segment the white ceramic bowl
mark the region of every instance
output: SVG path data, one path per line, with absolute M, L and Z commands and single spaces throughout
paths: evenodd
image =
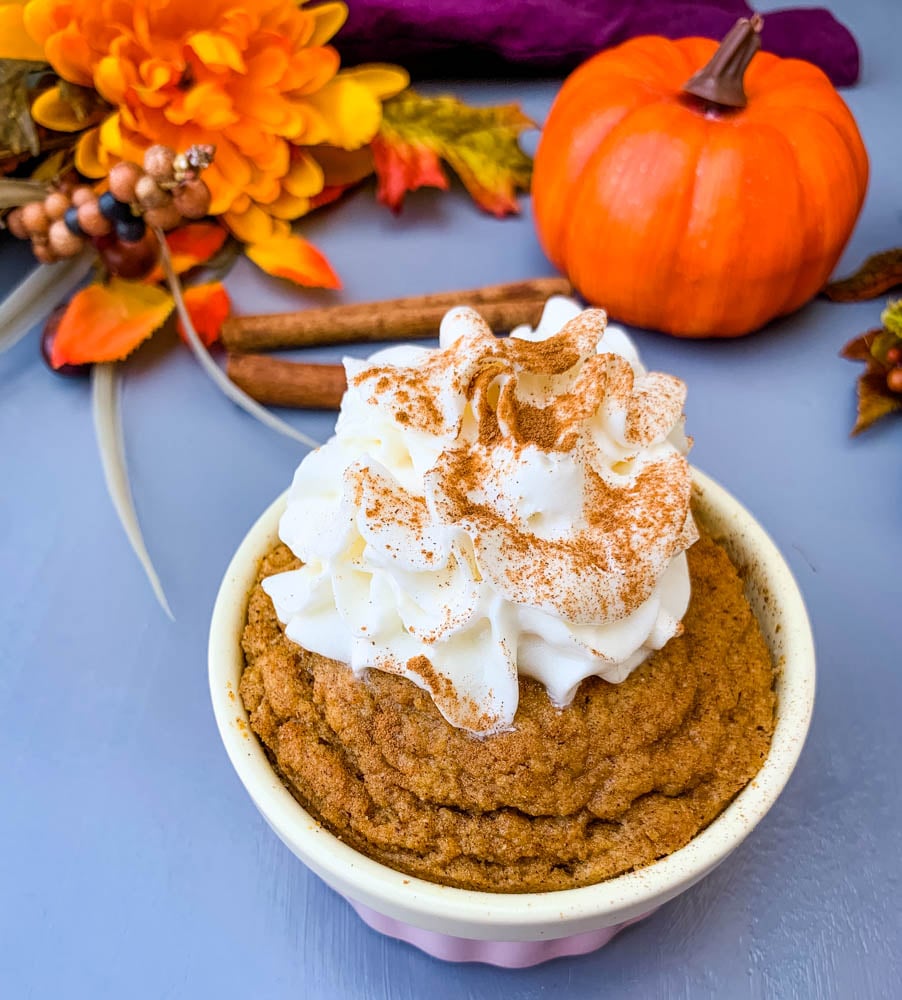
M 728 551 L 744 578 L 747 593 L 777 665 L 777 719 L 770 752 L 760 772 L 713 822 L 682 849 L 642 869 L 589 887 L 543 893 L 499 894 L 445 887 L 400 873 L 361 854 L 328 832 L 297 803 L 275 774 L 251 729 L 237 690 L 243 664 L 240 642 L 249 592 L 255 580 L 260 557 L 275 543 L 284 496 L 273 503 L 248 533 L 228 567 L 214 607 L 209 642 L 209 680 L 217 724 L 230 759 L 255 804 L 277 835 L 308 867 L 351 903 L 364 920 L 377 930 L 409 942 L 441 958 L 518 967 L 560 956 L 584 953 L 603 945 L 619 930 L 657 908 L 704 877 L 743 841 L 774 803 L 795 767 L 809 726 L 815 691 L 815 654 L 810 626 L 799 588 L 778 549 L 752 516 L 718 484 L 694 469 L 698 505 L 706 526 Z

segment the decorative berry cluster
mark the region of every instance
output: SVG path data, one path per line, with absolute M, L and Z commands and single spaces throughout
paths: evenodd
M 902 394 L 902 347 L 898 346 L 893 346 L 887 352 L 886 357 L 888 364 L 892 366 L 886 374 L 887 386 L 891 392 Z
M 214 146 L 194 146 L 181 155 L 164 145 L 154 145 L 145 152 L 143 168 L 131 162 L 119 162 L 109 173 L 109 190 L 99 195 L 88 185 L 64 181 L 51 190 L 43 201 L 32 202 L 12 211 L 6 218 L 7 229 L 16 237 L 30 240 L 36 258 L 44 264 L 79 254 L 91 241 L 109 272 L 123 278 L 140 278 L 150 272 L 158 260 L 159 247 L 151 226 L 168 232 L 187 221 L 201 218 L 209 212 L 211 198 L 209 190 L 199 175 L 213 160 Z

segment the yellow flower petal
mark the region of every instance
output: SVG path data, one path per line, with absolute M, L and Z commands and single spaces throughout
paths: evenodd
M 322 116 L 327 134 L 317 139 L 305 136 L 311 142 L 325 142 L 347 149 L 357 149 L 369 142 L 378 131 L 381 121 L 381 104 L 366 87 L 347 76 L 338 76 L 319 91 L 306 97 L 304 102 Z
M 403 68 L 390 64 L 379 64 L 373 63 L 359 66 L 341 71 L 340 76 L 346 76 L 363 85 L 379 100 L 385 100 L 399 93 L 410 85 L 410 76 Z
M 252 203 L 244 213 L 226 212 L 224 219 L 229 228 L 238 239 L 246 243 L 253 243 L 264 242 L 272 236 L 273 224 L 271 216 L 256 205 Z
M 215 163 L 225 179 L 237 188 L 241 189 L 250 183 L 252 173 L 248 158 L 242 155 L 230 142 L 216 140 L 216 148 Z
M 76 114 L 72 104 L 62 99 L 58 87 L 53 87 L 39 95 L 32 104 L 31 112 L 34 119 L 37 123 L 51 130 L 62 132 L 79 132 L 85 127 L 86 122 L 79 118 Z
M 171 83 L 177 82 L 179 76 L 172 65 L 166 61 L 158 58 L 149 58 L 142 61 L 138 67 L 140 78 L 148 89 L 157 90 Z
M 100 126 L 100 141 L 105 150 L 118 156 L 122 156 L 124 144 L 120 127 L 120 122 L 119 115 L 114 113 L 109 116 Z
M 353 165 L 355 176 L 371 171 L 368 144 L 379 129 L 383 100 L 407 87 L 407 74 L 394 66 L 375 64 L 340 73 L 340 55 L 328 42 L 348 17 L 347 4 L 338 0 L 306 6 L 306 0 L 227 0 L 194 0 L 186 6 L 171 0 L 27 0 L 3 14 L 8 4 L 0 0 L 0 13 L 17 39 L 24 34 L 41 44 L 46 59 L 63 79 L 89 86 L 114 106 L 99 128 L 84 129 L 94 121 L 76 122 L 56 90 L 43 95 L 36 105 L 37 119 L 54 130 L 81 131 L 76 150 L 77 163 L 87 176 L 102 176 L 116 160 L 139 161 L 150 144 L 160 143 L 182 150 L 195 143 L 215 144 L 217 157 L 204 176 L 212 194 L 211 213 L 226 216 L 229 225 L 240 238 L 257 245 L 290 235 L 287 221 L 322 203 L 326 177 L 312 147 L 349 151 L 367 162 Z
M 59 29 L 57 21 L 57 0 L 27 0 L 22 5 L 25 28 L 29 35 L 39 43 L 43 45 L 49 36 Z
M 313 17 L 315 21 L 313 32 L 306 44 L 310 46 L 320 46 L 329 41 L 339 30 L 344 24 L 348 15 L 348 8 L 344 2 L 332 2 L 309 8 L 305 8 L 305 13 Z
M 267 205 L 280 196 L 281 186 L 277 178 L 265 173 L 255 170 L 252 181 L 246 186 L 245 191 L 254 201 L 260 204 Z
M 253 159 L 258 169 L 280 178 L 289 170 L 290 154 L 290 148 L 288 143 L 280 137 L 270 135 L 262 136 L 258 136 L 258 140 L 253 147 Z
M 285 51 L 279 48 L 268 48 L 247 59 L 247 73 L 257 88 L 264 88 L 273 87 L 279 84 L 289 64 L 289 56 Z
M 242 193 L 237 196 L 232 202 L 229 210 L 234 213 L 239 215 L 247 211 L 251 203 L 250 197 L 246 194 Z
M 100 128 L 93 128 L 83 134 L 76 145 L 74 162 L 77 170 L 86 177 L 95 178 L 105 176 L 109 168 L 109 157 L 100 144 Z
M 140 124 L 139 117 L 127 105 L 119 105 L 120 128 L 124 126 L 127 129 L 140 132 Z
M 279 83 L 280 89 L 284 91 L 290 91 L 297 96 L 303 96 L 317 91 L 337 74 L 340 64 L 340 57 L 334 48 L 330 47 L 304 48 L 292 54 L 290 61 Z
M 87 87 L 92 87 L 92 71 L 93 53 L 87 40 L 80 32 L 77 24 L 73 22 L 50 36 L 44 44 L 45 57 L 51 64 L 60 76 L 70 82 Z M 31 11 L 31 3 L 25 8 L 26 27 L 30 29 L 28 17 Z
M 0 59 L 12 59 L 44 62 L 45 58 L 43 45 L 35 41 L 26 30 L 23 13 L 23 5 L 18 3 L 11 3 L 0 6 Z
M 192 123 L 212 131 L 217 131 L 237 121 L 239 117 L 233 108 L 231 100 L 217 83 L 207 82 L 197 84 L 188 90 L 179 104 L 172 103 L 163 111 L 168 120 L 177 125 Z
M 219 215 L 234 206 L 238 212 L 242 210 L 235 205 L 236 200 L 242 196 L 241 188 L 236 186 L 228 180 L 214 162 L 203 174 L 204 180 L 211 193 L 211 202 L 209 211 L 211 215 Z
M 233 41 L 226 36 L 213 31 L 201 31 L 190 35 L 186 43 L 204 64 L 212 68 L 227 68 L 243 74 L 246 70 L 246 66 L 241 53 Z
M 310 211 L 310 199 L 305 197 L 297 197 L 285 191 L 278 198 L 266 205 L 266 211 L 276 218 L 287 220 L 295 220 Z
M 308 198 L 320 193 L 324 185 L 324 176 L 322 167 L 313 157 L 297 149 L 294 154 L 289 172 L 282 179 L 282 186 L 290 195 L 300 198 Z
M 100 60 L 94 71 L 94 84 L 98 92 L 108 101 L 113 104 L 119 104 L 124 102 L 130 82 L 125 74 L 126 63 L 114 57 L 110 56 Z
M 164 108 L 170 103 L 170 94 L 156 89 L 135 85 L 134 90 L 135 94 L 140 101 L 149 108 Z M 122 108 L 123 113 L 128 109 Z

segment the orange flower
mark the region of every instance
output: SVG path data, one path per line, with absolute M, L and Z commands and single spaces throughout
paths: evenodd
M 102 124 L 79 138 L 75 164 L 87 176 L 102 176 L 116 158 L 140 162 L 145 148 L 159 142 L 180 150 L 198 142 L 216 145 L 215 163 L 203 174 L 213 196 L 211 213 L 221 215 L 234 234 L 246 243 L 259 244 L 288 235 L 288 221 L 306 213 L 327 182 L 315 148 L 321 145 L 352 151 L 370 142 L 381 123 L 381 101 L 407 86 L 407 74 L 393 66 L 375 66 L 339 71 L 339 54 L 327 43 L 344 22 L 348 9 L 339 1 L 310 6 L 286 0 L 29 0 L 23 4 L 0 4 L 0 58 L 26 35 L 37 46 L 63 79 L 95 90 L 114 108 Z M 67 119 L 66 106 L 55 87 L 40 96 L 32 109 L 35 119 L 51 129 L 76 131 L 83 126 Z

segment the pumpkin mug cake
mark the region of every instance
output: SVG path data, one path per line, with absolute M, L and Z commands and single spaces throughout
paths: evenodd
M 703 504 L 695 505 L 683 423 L 684 385 L 672 376 L 646 372 L 626 335 L 606 326 L 603 312 L 552 299 L 539 326 L 497 339 L 473 310 L 455 309 L 444 318 L 438 350 L 407 346 L 382 350 L 366 361 L 347 361 L 348 383 L 334 437 L 300 463 L 279 524 L 280 541 L 262 555 L 245 615 L 240 696 L 275 773 L 302 807 L 348 847 L 406 876 L 480 893 L 547 893 L 589 886 L 644 868 L 684 847 L 717 817 L 758 772 L 767 756 L 775 724 L 775 666 L 737 567 L 705 526 Z

